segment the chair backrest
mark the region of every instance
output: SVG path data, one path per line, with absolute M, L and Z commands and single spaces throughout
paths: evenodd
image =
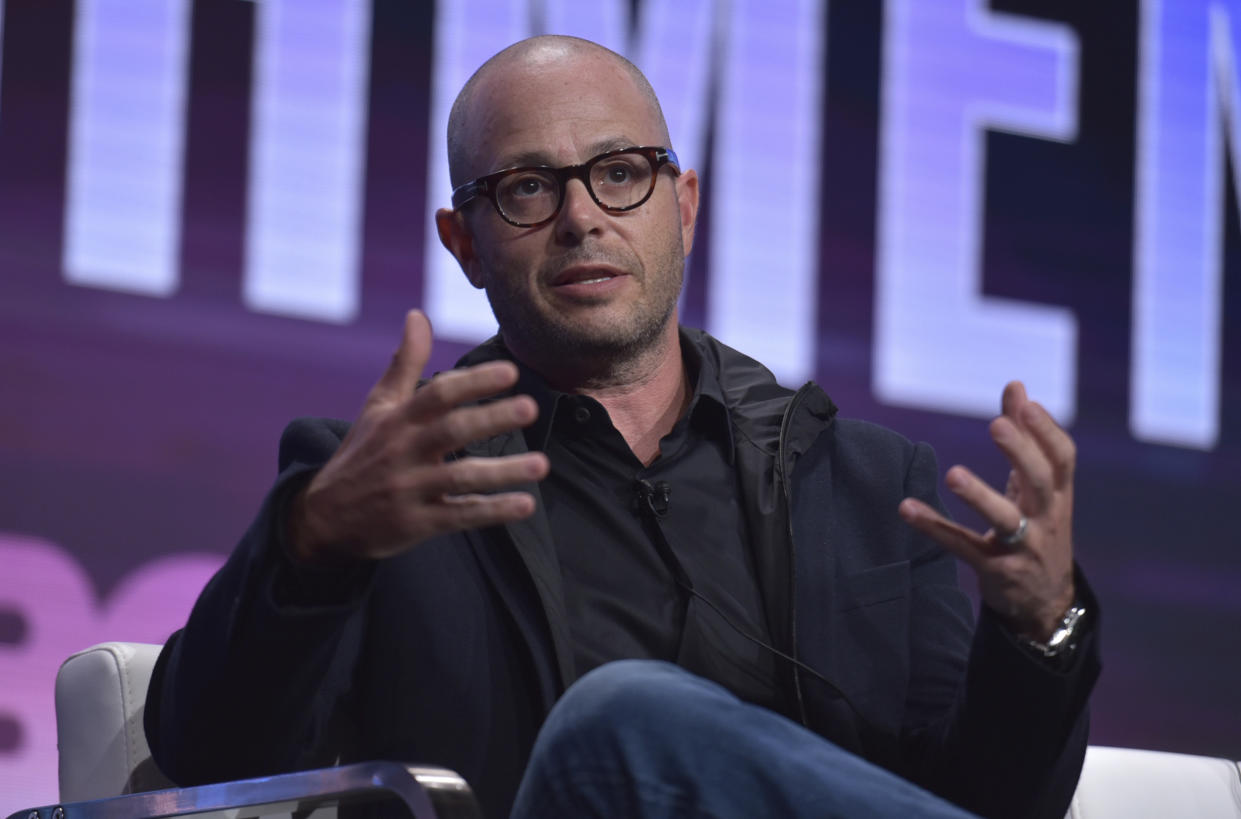
M 55 685 L 55 703 L 59 757 L 59 789 L 61 802 L 81 801 L 170 787 L 172 783 L 160 772 L 151 759 L 143 724 L 144 705 L 150 676 L 161 647 L 149 644 L 111 642 L 97 645 L 72 655 L 60 666 Z

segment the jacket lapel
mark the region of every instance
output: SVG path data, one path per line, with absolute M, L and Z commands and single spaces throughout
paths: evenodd
M 512 488 L 530 493 L 536 499 L 536 511 L 532 517 L 503 526 L 469 531 L 469 539 L 484 570 L 512 615 L 531 650 L 536 670 L 544 687 L 551 686 L 549 702 L 553 701 L 577 678 L 565 607 L 561 573 L 551 530 L 537 483 L 527 483 Z M 524 437 L 518 432 L 470 445 L 465 454 L 477 457 L 496 457 L 527 452 Z M 546 656 L 548 636 L 555 661 L 554 670 L 547 667 Z M 532 588 L 537 602 L 531 601 L 529 593 Z

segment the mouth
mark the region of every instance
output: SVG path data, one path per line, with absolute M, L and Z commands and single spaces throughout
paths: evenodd
M 607 265 L 592 265 L 577 265 L 564 269 L 551 278 L 550 285 L 554 287 L 566 287 L 576 285 L 587 286 L 605 283 L 611 280 L 628 275 L 623 271 Z

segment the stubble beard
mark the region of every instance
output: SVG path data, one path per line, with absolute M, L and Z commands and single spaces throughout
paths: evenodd
M 620 317 L 610 315 L 606 321 L 593 321 L 589 318 L 551 314 L 547 304 L 536 305 L 528 290 L 520 285 L 523 273 L 492 266 L 487 279 L 486 294 L 505 342 L 518 358 L 553 380 L 556 372 L 579 382 L 612 382 L 625 379 L 645 357 L 658 348 L 675 310 L 682 284 L 685 263 L 682 250 L 670 247 L 658 259 L 654 270 L 641 274 L 642 292 Z M 608 254 L 580 252 L 557 261 L 558 269 L 579 263 L 605 263 L 633 272 L 635 260 L 609 258 Z

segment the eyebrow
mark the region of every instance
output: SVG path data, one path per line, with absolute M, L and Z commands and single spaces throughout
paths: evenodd
M 520 167 L 553 167 L 553 163 L 548 153 L 541 150 L 532 150 L 509 155 L 499 165 L 498 170 Z M 591 157 L 614 150 L 635 147 L 639 144 L 630 139 L 622 137 L 612 137 L 592 143 L 588 149 Z

